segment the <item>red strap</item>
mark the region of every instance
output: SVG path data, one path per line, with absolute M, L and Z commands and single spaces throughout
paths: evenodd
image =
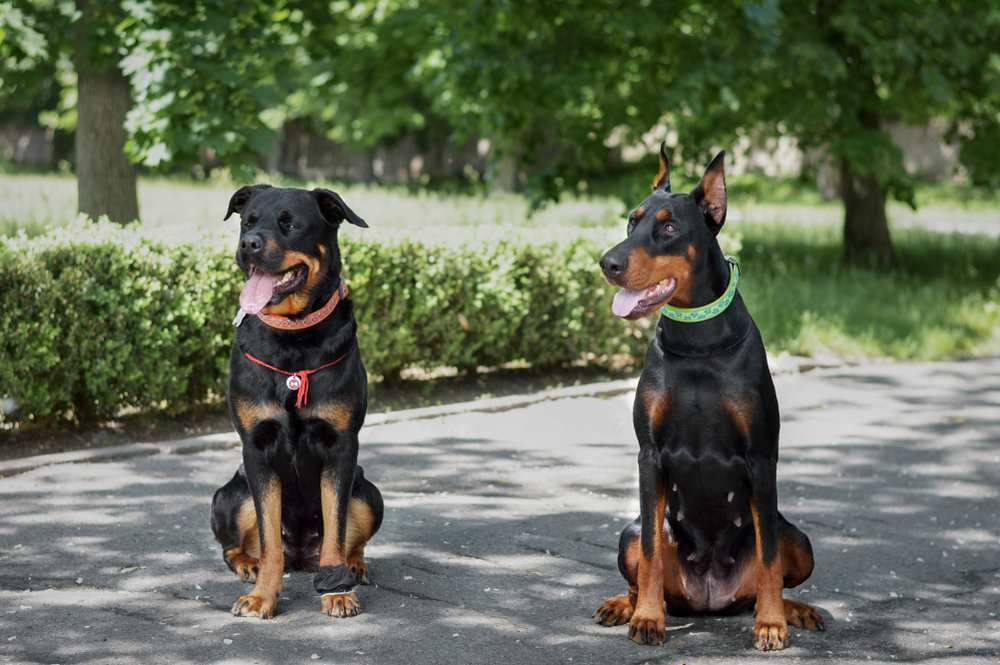
M 286 386 L 291 390 L 297 390 L 297 397 L 296 408 L 300 408 L 307 403 L 309 382 L 308 375 L 332 366 L 338 363 L 346 357 L 346 354 L 335 361 L 318 368 L 310 370 L 304 370 L 296 372 L 288 372 L 269 365 L 253 357 L 248 353 L 244 352 L 244 355 L 250 360 L 257 364 L 274 371 L 288 376 L 290 378 L 286 382 Z

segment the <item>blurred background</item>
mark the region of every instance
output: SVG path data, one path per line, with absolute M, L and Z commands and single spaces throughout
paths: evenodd
M 624 234 L 623 216 L 646 197 L 665 141 L 675 192 L 692 189 L 715 152 L 725 150 L 730 209 L 721 244 L 742 260 L 747 278 L 740 286 L 773 354 L 841 362 L 953 358 L 998 353 L 1000 341 L 1000 0 L 698 0 L 477 0 L 283 1 L 7 0 L 0 3 L 0 224 L 8 252 L 26 254 L 29 241 L 76 223 L 78 213 L 134 228 L 166 245 L 232 248 L 237 229 L 221 222 L 231 192 L 249 182 L 336 189 L 370 223 L 363 240 L 387 249 L 419 242 L 424 257 L 451 250 L 455 262 L 501 243 L 557 256 L 566 247 L 587 247 L 580 270 Z M 374 373 L 394 386 L 417 370 L 483 377 L 500 367 L 528 367 L 549 373 L 582 366 L 636 372 L 649 330 L 614 322 L 619 335 L 639 339 L 623 354 L 581 347 L 513 359 L 466 358 L 443 369 L 424 359 Z M 453 317 L 458 344 L 476 332 L 476 310 L 451 312 L 447 302 L 432 312 Z M 610 291 L 557 288 L 564 298 L 603 298 L 596 310 L 610 309 Z M 0 393 L 16 394 L 15 373 L 28 371 L 11 361 Z M 530 289 L 533 281 L 517 277 L 511 290 Z M 5 357 L 19 356 L 11 341 Z

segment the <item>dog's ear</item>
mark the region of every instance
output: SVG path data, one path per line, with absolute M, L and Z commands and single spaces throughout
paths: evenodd
M 318 188 L 311 191 L 317 201 L 320 210 L 327 221 L 334 224 L 338 224 L 345 220 L 353 224 L 362 228 L 368 228 L 367 223 L 350 209 L 340 196 L 335 192 L 325 189 Z
M 661 190 L 668 193 L 671 191 L 670 184 L 670 167 L 665 148 L 665 140 L 660 145 L 660 171 L 653 185 L 653 190 Z
M 727 198 L 724 171 L 724 164 L 725 150 L 718 153 L 708 167 L 701 181 L 691 193 L 703 214 L 709 228 L 714 234 L 718 234 L 725 222 L 727 210 Z
M 263 190 L 271 188 L 271 185 L 265 184 L 258 184 L 251 186 L 244 186 L 234 193 L 230 200 L 228 210 L 223 221 L 226 221 L 235 212 L 242 214 L 243 210 L 254 195 Z

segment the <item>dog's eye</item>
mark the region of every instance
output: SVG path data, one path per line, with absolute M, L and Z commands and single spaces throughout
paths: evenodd
M 677 232 L 677 229 L 671 224 L 666 224 L 663 228 L 663 232 L 667 234 L 673 234 Z
M 291 229 L 296 227 L 293 223 L 292 216 L 288 213 L 284 211 L 278 214 L 277 219 L 282 228 L 287 229 Z
M 243 225 L 246 228 L 251 228 L 256 224 L 259 219 L 259 215 L 257 213 L 253 213 L 247 216 L 242 219 Z
M 637 221 L 634 212 L 628 217 L 627 228 L 627 233 L 631 233 L 634 229 Z

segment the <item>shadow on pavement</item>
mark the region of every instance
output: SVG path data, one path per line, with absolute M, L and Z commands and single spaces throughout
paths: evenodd
M 386 519 L 368 550 L 374 585 L 358 591 L 364 614 L 346 621 L 322 616 L 308 573 L 287 576 L 274 620 L 232 618 L 229 607 L 247 587 L 226 569 L 207 522 L 211 496 L 240 463 L 238 450 L 48 467 L 0 481 L 0 661 L 40 663 L 286 663 L 290 662 L 459 663 L 757 663 L 775 657 L 843 662 L 995 662 L 1000 648 L 1000 427 L 997 422 L 1000 361 L 860 368 L 778 377 L 784 419 L 779 480 L 779 508 L 811 537 L 818 565 L 811 579 L 785 595 L 817 605 L 829 625 L 825 634 L 792 629 L 792 646 L 784 655 L 760 654 L 751 648 L 752 616 L 667 618 L 670 643 L 663 648 L 638 646 L 626 640 L 624 627 L 599 627 L 591 617 L 604 598 L 626 591 L 616 564 L 618 532 L 637 514 L 637 478 L 629 396 L 562 400 L 499 413 L 473 413 L 366 428 L 361 462 L 386 497 Z

